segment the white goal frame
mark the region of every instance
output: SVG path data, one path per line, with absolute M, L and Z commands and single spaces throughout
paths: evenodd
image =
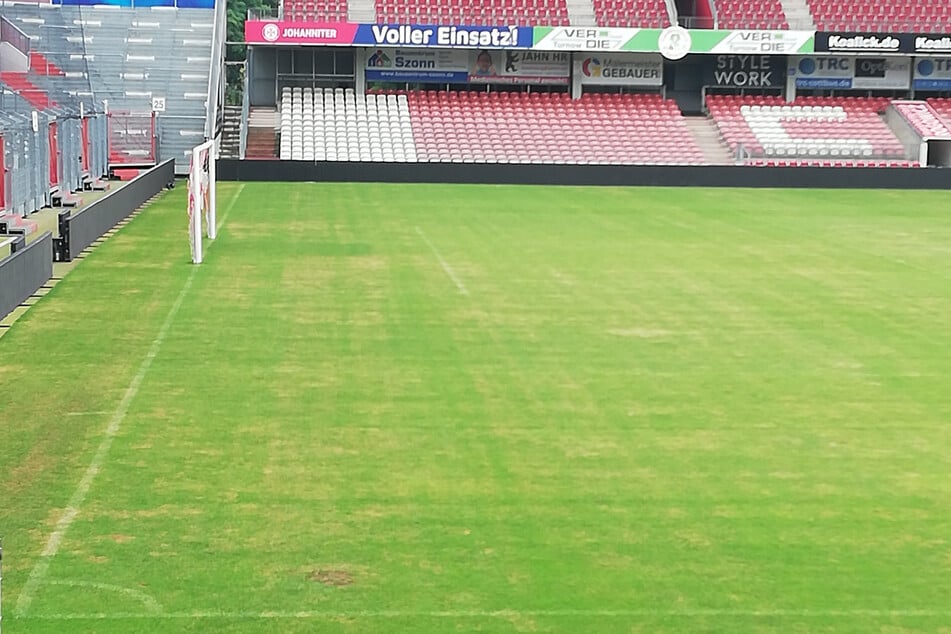
M 216 205 L 216 174 L 217 148 L 214 139 L 203 143 L 192 149 L 190 162 L 188 184 L 188 198 L 189 238 L 193 263 L 199 264 L 203 261 L 202 226 L 203 221 L 205 226 L 205 233 L 209 239 L 214 240 L 217 234 Z

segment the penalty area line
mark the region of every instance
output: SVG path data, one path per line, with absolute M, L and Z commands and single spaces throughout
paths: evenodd
M 436 257 L 444 271 L 453 282 L 461 294 L 468 295 L 469 293 L 466 287 L 456 274 L 452 268 L 426 236 L 422 229 L 418 226 L 414 228 L 416 232 Z
M 91 613 L 35 614 L 20 619 L 57 621 L 102 620 L 187 619 L 258 620 L 288 620 L 378 618 L 382 619 L 405 618 L 413 619 L 426 618 L 466 619 L 528 617 L 571 618 L 605 618 L 618 619 L 639 617 L 680 618 L 728 617 L 747 618 L 878 618 L 951 617 L 951 610 L 919 609 L 761 609 L 698 609 L 665 609 L 543 610 L 454 610 L 432 611 L 391 610 L 369 611 L 238 611 L 234 612 L 211 610 L 151 613 L 120 612 L 114 613 Z
M 22 618 L 27 614 L 38 590 L 46 578 L 52 561 L 58 553 L 67 532 L 78 515 L 95 480 L 105 463 L 114 440 L 154 360 L 158 354 L 200 268 L 195 265 L 189 274 L 183 286 L 164 319 L 145 356 L 111 416 L 100 443 L 92 459 L 68 502 L 65 510 L 56 525 L 20 593 L 14 611 L 15 616 Z M 239 197 L 243 188 L 243 183 L 237 191 L 223 217 L 222 223 Z

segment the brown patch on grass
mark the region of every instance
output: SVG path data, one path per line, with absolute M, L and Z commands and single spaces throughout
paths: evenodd
M 39 442 L 32 446 L 21 462 L 8 471 L 4 479 L 6 480 L 4 495 L 12 498 L 21 491 L 27 489 L 31 486 L 38 475 L 49 470 L 53 462 L 53 458 L 45 449 L 45 443 Z
M 92 555 L 87 558 L 91 563 L 99 564 L 103 564 L 108 563 L 109 559 L 107 557 L 99 555 Z
M 115 543 L 122 544 L 128 543 L 134 540 L 135 538 L 134 536 L 121 534 L 113 534 L 109 536 Z
M 308 578 L 310 580 L 327 586 L 338 587 L 351 585 L 353 582 L 353 577 L 351 573 L 345 570 L 333 569 L 323 569 L 319 568 L 312 571 Z

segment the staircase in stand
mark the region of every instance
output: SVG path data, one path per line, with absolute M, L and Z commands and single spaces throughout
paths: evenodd
M 279 116 L 276 108 L 252 107 L 249 116 L 247 138 L 246 158 L 253 159 L 271 159 L 278 158 L 277 130 L 279 121 Z
M 781 0 L 786 20 L 792 30 L 814 30 L 816 27 L 813 18 L 806 0 Z
M 733 164 L 734 158 L 730 152 L 728 145 L 724 142 L 714 121 L 704 116 L 685 117 L 685 122 L 693 137 L 703 154 L 705 163 L 716 165 Z
M 239 158 L 240 150 L 240 131 L 242 123 L 241 118 L 242 107 L 238 106 L 225 106 L 222 127 L 222 131 L 220 145 L 220 155 L 224 158 Z
M 8 87 L 18 94 L 32 105 L 38 109 L 44 110 L 56 105 L 49 97 L 48 93 L 35 85 L 27 77 L 27 73 L 9 72 L 0 72 L 0 82 L 6 83 Z
M 350 22 L 363 23 L 375 23 L 377 20 L 376 4 L 374 0 L 349 0 L 347 4 L 348 8 L 348 19 Z
M 30 70 L 37 75 L 54 76 L 65 76 L 65 72 L 41 54 L 31 50 L 29 56 Z
M 593 4 L 591 0 L 567 0 L 566 5 L 570 24 L 573 26 L 593 26 L 597 24 L 595 12 Z

